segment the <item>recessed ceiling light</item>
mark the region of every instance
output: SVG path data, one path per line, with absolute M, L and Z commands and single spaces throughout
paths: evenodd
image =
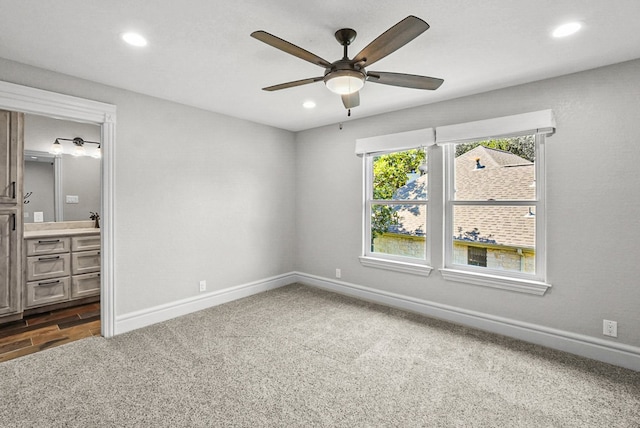
M 580 30 L 582 26 L 580 22 L 571 22 L 558 26 L 552 33 L 553 37 L 560 38 L 568 36 L 573 34 Z
M 316 103 L 314 101 L 308 100 L 303 103 L 303 107 L 307 109 L 311 109 L 316 107 Z
M 131 32 L 127 32 L 122 35 L 122 39 L 127 43 L 130 45 L 138 47 L 143 47 L 147 45 L 147 40 L 141 35 L 137 33 Z

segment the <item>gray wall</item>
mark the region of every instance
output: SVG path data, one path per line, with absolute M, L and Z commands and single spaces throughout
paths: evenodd
M 172 302 L 199 294 L 198 280 L 207 280 L 208 291 L 222 289 L 292 271 L 294 242 L 295 134 L 281 130 L 94 83 L 0 59 L 0 80 L 100 101 L 117 105 L 116 139 L 115 266 L 116 310 L 119 315 Z
M 601 338 L 603 318 L 619 321 L 617 342 L 640 347 L 640 286 L 640 265 L 636 260 L 640 255 L 640 192 L 638 136 L 640 132 L 640 60 L 626 63 L 369 118 L 345 122 L 343 131 L 335 125 L 302 132 L 297 135 L 297 235 L 296 266 L 299 271 L 332 279 L 336 268 L 341 268 L 343 281 L 474 311 Z M 361 236 L 362 161 L 354 155 L 355 139 L 552 108 L 554 110 L 557 120 L 557 133 L 547 140 L 548 220 L 548 278 L 553 288 L 542 297 L 446 281 L 435 269 L 428 278 L 360 266 Z M 442 236 L 434 236 L 433 266 L 442 266 Z M 429 177 L 437 188 L 442 186 L 440 158 L 435 161 Z M 430 213 L 439 223 L 442 219 L 442 201 L 436 199 Z M 434 155 L 441 158 L 441 148 Z

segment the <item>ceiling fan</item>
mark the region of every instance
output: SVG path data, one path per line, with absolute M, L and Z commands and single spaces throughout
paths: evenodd
M 335 38 L 343 47 L 344 54 L 342 59 L 330 62 L 306 50 L 262 30 L 253 32 L 251 36 L 269 45 L 302 59 L 324 68 L 325 72 L 323 76 L 304 79 L 262 88 L 267 91 L 274 91 L 317 82 L 323 80 L 329 90 L 340 95 L 345 108 L 349 110 L 360 105 L 359 91 L 364 85 L 365 81 L 387 85 L 426 90 L 434 90 L 441 86 L 443 79 L 410 74 L 372 71 L 366 71 L 365 68 L 392 53 L 411 41 L 429 28 L 429 24 L 414 16 L 408 16 L 379 36 L 350 60 L 348 56 L 348 47 L 355 39 L 357 34 L 355 30 L 348 28 L 338 30 L 335 34 Z

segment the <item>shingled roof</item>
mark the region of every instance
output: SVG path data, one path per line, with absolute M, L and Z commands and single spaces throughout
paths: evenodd
M 518 200 L 535 198 L 535 164 L 510 152 L 479 146 L 456 158 L 456 200 Z M 455 206 L 453 238 L 459 241 L 480 242 L 496 245 L 524 248 L 535 248 L 535 219 L 529 216 L 529 207 Z M 391 233 L 414 236 L 425 236 L 426 210 L 424 206 L 414 206 L 410 208 L 396 205 L 395 210 L 402 219 L 401 224 L 391 226 L 387 231 Z M 426 195 L 428 175 L 424 175 L 399 189 L 393 199 L 413 200 L 419 195 Z M 484 168 L 477 168 L 477 162 Z

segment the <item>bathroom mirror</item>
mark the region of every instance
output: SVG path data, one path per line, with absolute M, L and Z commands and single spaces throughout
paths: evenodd
M 24 186 L 24 203 L 23 207 L 25 223 L 42 222 L 89 220 L 90 212 L 100 212 L 101 194 L 101 159 L 88 156 L 74 156 L 68 153 L 72 152 L 73 143 L 65 142 L 64 149 L 66 153 L 56 155 L 48 152 L 56 138 L 71 138 L 80 137 L 88 141 L 100 141 L 100 127 L 95 125 L 65 121 L 34 115 L 25 115 Z M 91 146 L 87 150 L 94 150 L 97 146 Z

